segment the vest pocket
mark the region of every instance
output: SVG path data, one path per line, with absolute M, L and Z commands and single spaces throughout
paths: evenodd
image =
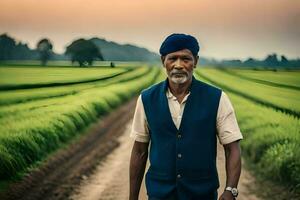
M 150 168 L 149 169 L 146 175 L 151 178 L 161 180 L 171 180 L 175 179 L 175 177 L 174 179 L 175 175 L 173 176 L 168 173 L 162 172 L 155 170 L 155 171 Z
M 184 172 L 186 179 L 193 180 L 209 179 L 213 177 L 213 174 L 211 170 L 189 170 Z
M 158 173 L 151 171 L 146 172 L 145 181 L 148 196 L 151 196 L 164 199 L 173 191 L 176 186 L 176 183 L 174 177 L 172 177 L 168 174 L 162 173 Z

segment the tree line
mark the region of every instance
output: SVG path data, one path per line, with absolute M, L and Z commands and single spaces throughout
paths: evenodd
M 244 61 L 239 59 L 229 60 L 224 60 L 220 61 L 212 59 L 200 59 L 200 64 L 205 65 L 209 65 L 221 67 L 250 67 L 254 68 L 258 67 L 273 68 L 299 68 L 300 66 L 300 59 L 288 59 L 286 56 L 282 55 L 278 55 L 275 53 L 267 55 L 264 59 L 259 60 L 254 58 L 249 58 L 245 60 Z
M 50 39 L 44 38 L 39 40 L 34 50 L 30 49 L 26 43 L 18 42 L 13 38 L 6 34 L 2 34 L 0 37 L 0 61 L 11 60 L 40 60 L 42 65 L 46 65 L 48 60 L 65 60 L 69 59 L 73 63 L 77 62 L 81 66 L 87 66 L 92 65 L 95 60 L 108 60 L 131 61 L 142 61 L 159 62 L 159 55 L 149 51 L 147 49 L 127 44 L 123 45 L 97 38 L 93 38 L 88 40 L 84 39 L 79 39 L 74 41 L 66 47 L 66 49 L 63 55 L 57 54 L 53 51 L 53 44 Z M 283 55 L 278 56 L 276 53 L 265 56 L 265 59 L 260 60 L 253 58 L 249 58 L 245 60 L 236 59 L 234 60 L 222 60 L 208 59 L 204 57 L 200 57 L 200 65 L 206 65 L 224 67 L 250 67 L 257 68 L 255 67 L 280 68 L 291 68 L 300 67 L 300 59 L 289 59 Z M 110 64 L 113 68 L 113 63 Z
M 46 65 L 48 60 L 54 55 L 53 48 L 53 44 L 49 38 L 43 38 L 36 43 L 36 47 L 33 51 L 29 48 L 27 44 L 24 44 L 20 42 L 16 42 L 16 40 L 6 34 L 2 34 L 0 37 L 0 61 L 7 60 L 11 60 L 34 59 L 40 59 L 42 65 Z M 92 41 L 84 39 L 79 39 L 74 41 L 66 47 L 65 55 L 70 56 L 72 63 L 77 62 L 81 66 L 91 66 L 96 59 L 100 60 L 104 60 L 104 58 L 99 47 L 95 45 Z M 113 68 L 113 63 L 111 65 Z

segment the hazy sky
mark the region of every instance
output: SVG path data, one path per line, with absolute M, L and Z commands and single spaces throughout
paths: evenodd
M 199 41 L 201 46 L 200 55 L 217 58 L 239 58 L 244 59 L 250 56 L 263 59 L 268 53 L 276 52 L 285 55 L 291 58 L 300 57 L 300 0 L 183 0 L 179 1 L 173 0 L 0 0 L 0 34 L 5 32 L 22 41 L 29 43 L 30 47 L 34 47 L 38 40 L 44 37 L 50 38 L 54 44 L 54 50 L 60 53 L 64 51 L 66 45 L 76 38 L 83 37 L 89 38 L 95 36 L 122 43 L 129 43 L 148 48 L 152 51 L 157 52 L 162 41 L 166 36 L 174 32 L 193 34 Z

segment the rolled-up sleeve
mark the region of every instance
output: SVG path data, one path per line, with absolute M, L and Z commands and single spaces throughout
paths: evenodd
M 149 135 L 149 131 L 145 113 L 144 108 L 141 97 L 141 95 L 140 95 L 137 100 L 135 111 L 133 119 L 132 126 L 130 134 L 130 137 L 134 139 L 135 141 L 147 143 L 150 139 Z
M 216 122 L 217 127 L 218 137 L 221 144 L 228 144 L 235 141 L 243 139 L 243 137 L 239 127 L 238 124 L 234 110 L 229 98 L 225 92 L 222 92 L 222 93 L 219 104 L 217 116 L 217 124 Z

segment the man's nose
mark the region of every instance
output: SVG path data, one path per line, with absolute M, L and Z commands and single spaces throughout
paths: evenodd
M 174 67 L 178 69 L 181 69 L 182 68 L 181 59 L 177 59 L 174 64 Z

